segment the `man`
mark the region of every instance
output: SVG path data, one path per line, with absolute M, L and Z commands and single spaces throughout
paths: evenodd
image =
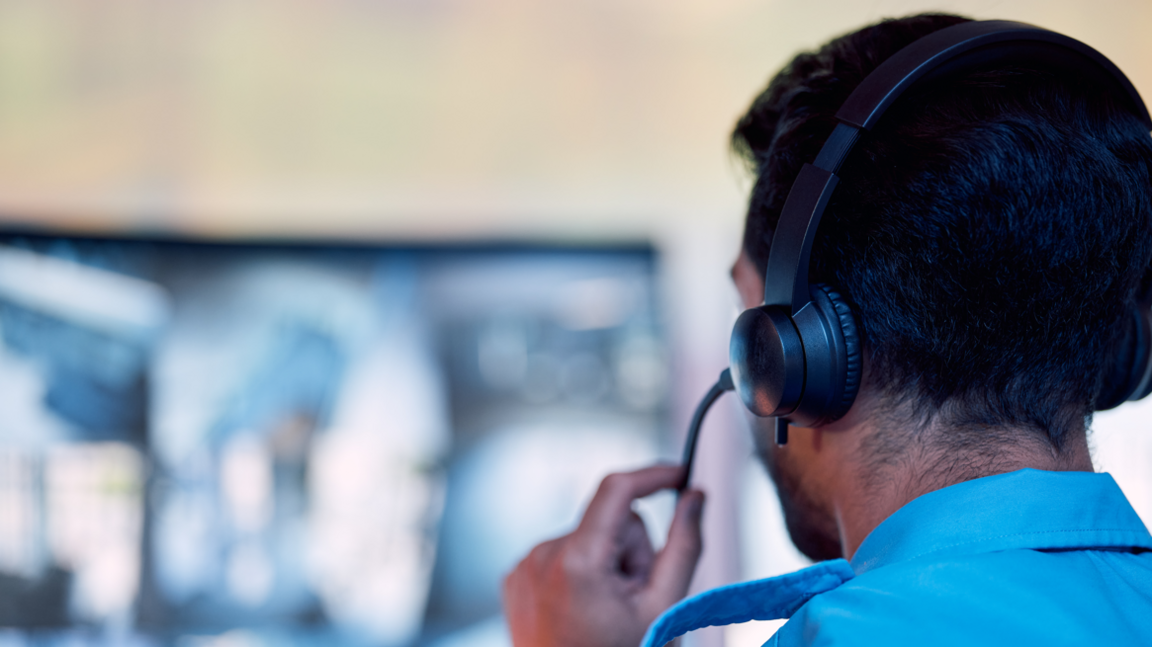
M 1136 116 L 1089 80 L 1038 67 L 999 66 L 918 87 L 903 96 L 847 161 L 812 250 L 811 281 L 832 284 L 852 303 L 864 332 L 864 375 L 859 395 L 845 417 L 817 429 L 792 428 L 787 445 L 775 446 L 765 421 L 757 420 L 753 437 L 778 490 L 792 540 L 813 560 L 829 560 L 791 576 L 711 592 L 665 611 L 685 594 L 700 548 L 701 493 L 687 489 L 681 497 L 666 545 L 656 554 L 631 506 L 634 499 L 677 484 L 679 468 L 657 467 L 606 478 L 574 533 L 538 546 L 508 578 L 505 588 L 509 625 L 517 647 L 637 645 L 658 615 L 647 641 L 655 645 L 694 627 L 757 618 L 792 617 L 773 639 L 780 644 L 1152 644 L 1152 537 L 1107 474 L 1094 474 L 1085 433 L 1095 406 L 1115 396 L 1101 391 L 1109 361 L 1126 341 L 1126 315 L 1137 295 L 1147 291 L 1152 241 L 1152 137 Z M 760 305 L 769 243 L 787 193 L 802 164 L 812 160 L 832 128 L 834 113 L 854 87 L 884 59 L 924 35 L 966 19 L 928 14 L 874 25 L 798 57 L 772 81 L 735 128 L 734 147 L 756 172 L 742 250 L 732 275 L 746 307 Z

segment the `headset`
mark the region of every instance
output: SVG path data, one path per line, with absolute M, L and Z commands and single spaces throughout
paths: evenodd
M 757 416 L 776 418 L 776 443 L 786 444 L 789 424 L 817 427 L 840 418 L 850 409 L 860 387 L 862 368 L 862 343 L 860 326 L 850 304 L 831 285 L 809 283 L 810 252 L 821 218 L 839 179 L 837 173 L 864 131 L 871 131 L 887 110 L 913 84 L 1004 62 L 1041 64 L 1077 71 L 1101 82 L 1123 100 L 1152 132 L 1152 117 L 1132 84 L 1112 62 L 1090 47 L 1072 38 L 1024 23 L 1008 21 L 974 21 L 946 27 L 914 41 L 883 62 L 854 89 L 835 116 L 837 124 L 813 162 L 804 164 L 789 192 L 772 239 L 766 268 L 764 304 L 744 311 L 736 321 L 730 340 L 729 365 L 698 407 L 690 425 L 683 458 L 685 486 L 690 473 L 696 441 L 705 412 L 723 392 L 734 389 L 748 409 Z M 1152 389 L 1152 306 L 1139 303 L 1128 310 L 1125 338 L 1105 375 L 1096 410 L 1102 410 L 1145 397 Z

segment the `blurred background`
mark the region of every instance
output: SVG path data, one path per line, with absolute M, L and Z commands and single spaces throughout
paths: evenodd
M 1142 0 L 797 1 L 771 0 L 530 2 L 525 0 L 102 0 L 0 0 L 0 645 L 508 645 L 499 610 L 499 580 L 532 544 L 570 529 L 599 479 L 608 472 L 676 458 L 690 412 L 725 363 L 728 332 L 738 307 L 726 273 L 737 251 L 748 179 L 726 151 L 731 125 L 769 77 L 795 53 L 879 18 L 933 9 L 1026 21 L 1067 33 L 1101 50 L 1152 98 L 1152 5 Z M 804 563 L 788 543 L 770 485 L 752 457 L 741 412 L 730 398 L 711 413 L 701 443 L 698 480 L 709 493 L 705 553 L 693 589 L 785 572 Z M 1098 468 L 1112 472 L 1145 520 L 1152 519 L 1152 403 L 1097 415 L 1092 438 Z M 772 634 L 773 623 L 752 623 L 690 636 L 694 645 L 759 645 Z M 657 496 L 641 508 L 657 542 L 670 514 L 670 499 Z

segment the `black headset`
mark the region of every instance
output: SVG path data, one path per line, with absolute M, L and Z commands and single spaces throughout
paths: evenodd
M 691 426 L 683 460 L 690 470 L 695 441 L 704 412 L 723 391 L 735 388 L 746 407 L 757 416 L 777 418 L 776 441 L 786 443 L 788 424 L 818 426 L 839 419 L 849 410 L 859 390 L 862 370 L 862 343 L 859 324 L 848 302 L 830 285 L 809 283 L 810 252 L 821 218 L 838 181 L 837 173 L 863 131 L 870 131 L 894 102 L 916 82 L 969 71 L 1000 62 L 1042 64 L 1076 71 L 1100 81 L 1126 103 L 1152 132 L 1152 118 L 1134 86 L 1113 63 L 1089 46 L 1066 36 L 1023 23 L 1008 21 L 975 21 L 950 26 L 919 38 L 883 62 L 857 86 L 836 114 L 837 124 L 813 162 L 804 164 L 788 194 L 772 239 L 766 270 L 764 304 L 742 312 L 734 327 L 730 342 L 730 366 L 699 406 Z M 1152 389 L 1152 308 L 1142 303 L 1131 308 L 1119 354 L 1104 372 L 1104 384 L 1095 409 L 1104 410 L 1147 395 Z

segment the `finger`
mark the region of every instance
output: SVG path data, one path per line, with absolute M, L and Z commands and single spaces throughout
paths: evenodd
M 655 558 L 655 554 L 643 520 L 633 511 L 620 539 L 620 554 L 616 569 L 627 578 L 643 582 L 648 579 Z
M 698 490 L 685 490 L 678 503 L 665 547 L 656 555 L 645 597 L 657 614 L 681 599 L 686 594 L 702 550 L 701 521 L 705 494 Z
M 543 577 L 551 563 L 560 549 L 564 538 L 559 538 L 537 544 L 506 576 L 504 580 L 504 590 L 506 597 L 511 595 Z
M 534 635 L 538 628 L 537 604 L 542 592 L 548 590 L 550 583 L 548 577 L 549 568 L 562 548 L 564 537 L 543 542 L 534 547 L 504 579 L 502 590 L 505 613 L 517 644 L 532 644 L 522 636 Z
M 527 568 L 533 570 L 539 570 L 545 568 L 552 560 L 561 547 L 565 538 L 562 537 L 542 542 L 534 547 L 524 559 L 521 564 Z
M 528 645 L 536 643 L 536 638 L 540 630 L 541 621 L 536 603 L 538 597 L 536 587 L 530 570 L 529 559 L 525 558 L 504 580 L 502 594 L 502 604 L 512 640 L 514 645 Z
M 584 540 L 592 539 L 611 542 L 629 519 L 632 501 L 663 489 L 676 487 L 682 477 L 682 467 L 677 465 L 659 465 L 632 472 L 611 474 L 603 480 L 588 507 L 575 534 L 581 535 Z

